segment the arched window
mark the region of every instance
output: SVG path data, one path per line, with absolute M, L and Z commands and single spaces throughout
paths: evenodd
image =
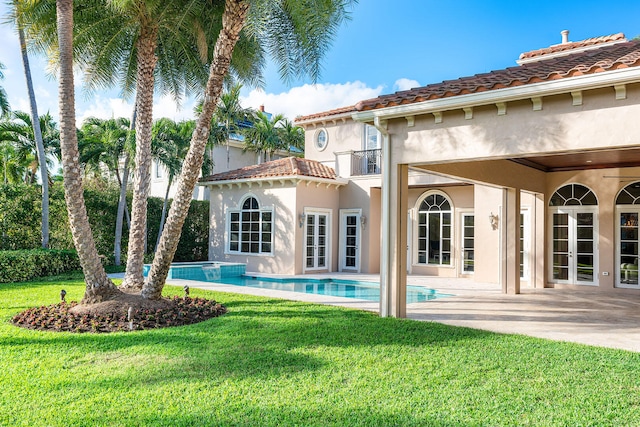
M 623 287 L 630 287 L 635 288 L 639 287 L 638 273 L 640 237 L 638 222 L 640 215 L 640 182 L 635 182 L 628 185 L 620 191 L 616 199 L 616 210 L 618 225 L 618 229 L 616 235 L 616 240 L 618 260 L 618 270 L 617 285 Z
M 231 210 L 229 214 L 228 228 L 229 244 L 229 252 L 255 254 L 272 253 L 273 231 L 273 213 L 271 209 L 261 209 L 258 201 L 255 197 L 251 196 L 245 199 L 240 209 Z
M 426 195 L 420 204 L 418 210 L 418 246 L 418 263 L 432 265 L 451 265 L 451 246 L 452 224 L 451 220 L 452 216 L 450 201 L 443 194 L 437 193 L 432 193 Z
M 551 197 L 549 205 L 552 206 L 592 206 L 598 204 L 595 194 L 588 188 L 579 184 L 572 184 L 561 187 Z

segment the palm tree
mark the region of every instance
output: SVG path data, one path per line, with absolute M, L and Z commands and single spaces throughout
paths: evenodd
M 85 120 L 80 129 L 82 137 L 79 141 L 80 162 L 85 165 L 85 173 L 92 171 L 99 175 L 103 175 L 105 169 L 114 175 L 120 185 L 122 181 L 120 166 L 121 159 L 125 150 L 125 146 L 129 131 L 129 120 L 124 118 L 102 120 L 98 118 L 90 117 Z
M 86 287 L 82 303 L 96 303 L 113 297 L 120 292 L 107 276 L 97 251 L 91 230 L 84 201 L 81 169 L 78 161 L 79 155 L 75 119 L 75 100 L 73 66 L 73 0 L 57 0 L 56 4 L 60 70 L 59 75 L 60 140 L 63 171 L 63 182 L 71 232 L 84 274 Z
M 6 92 L 3 87 L 0 86 L 0 117 L 2 117 L 6 115 L 10 110 L 7 93 Z M 0 80 L 4 80 L 4 75 L 1 70 L 5 69 L 5 67 L 1 62 L 0 65 Z
M 278 0 L 258 2 L 243 0 L 227 0 L 222 18 L 222 29 L 217 39 L 204 97 L 204 102 L 183 167 L 169 215 L 146 282 L 142 291 L 144 298 L 159 299 L 179 241 L 180 233 L 190 205 L 191 198 L 203 161 L 205 148 L 209 137 L 209 129 L 236 44 L 243 29 L 261 43 L 280 65 L 280 72 L 284 78 L 309 74 L 315 81 L 320 73 L 320 61 L 338 28 L 348 15 L 347 9 L 355 0 L 318 1 L 310 0 Z M 251 25 L 246 25 L 248 19 Z
M 90 88 L 113 86 L 118 80 L 125 95 L 135 91 L 135 102 L 137 113 L 134 188 L 126 275 L 122 286 L 136 288 L 143 284 L 143 265 L 147 202 L 150 186 L 152 109 L 154 89 L 173 94 L 178 101 L 184 93 L 202 89 L 207 76 L 206 65 L 212 57 L 211 47 L 219 31 L 222 5 L 221 1 L 186 0 L 162 2 L 146 0 L 78 0 L 73 4 L 79 10 L 75 42 L 76 58 L 80 66 L 86 70 L 86 81 Z M 44 0 L 39 2 L 31 2 L 31 7 L 25 9 L 32 23 L 30 30 L 34 44 L 44 50 L 57 46 L 52 33 L 49 12 L 44 5 L 53 0 Z M 254 84 L 261 79 L 259 71 L 263 61 L 263 52 L 255 38 L 245 37 L 242 42 L 246 48 L 234 63 L 234 74 Z
M 0 130 L 4 135 L 4 141 L 10 141 L 13 146 L 14 155 L 16 163 L 26 167 L 23 179 L 26 184 L 35 184 L 38 170 L 45 170 L 44 175 L 40 175 L 43 185 L 49 183 L 50 179 L 48 172 L 48 168 L 53 165 L 51 158 L 58 143 L 59 134 L 56 124 L 49 113 L 39 117 L 37 129 L 44 129 L 44 145 L 46 145 L 47 149 L 44 155 L 44 167 L 41 166 L 40 157 L 38 151 L 36 137 L 34 133 L 35 126 L 33 125 L 30 114 L 20 111 L 13 111 L 7 119 L 0 122 Z
M 226 169 L 229 169 L 230 160 L 229 139 L 235 134 L 240 134 L 241 130 L 240 124 L 247 121 L 252 117 L 253 113 L 251 109 L 242 107 L 240 103 L 240 93 L 242 86 L 241 84 L 234 84 L 220 95 L 216 110 L 213 116 L 211 123 L 212 128 L 211 133 L 211 141 L 212 145 L 219 145 L 226 144 L 227 156 Z M 201 114 L 203 101 L 201 101 L 196 108 L 196 114 Z
M 263 160 L 267 161 L 271 160 L 273 153 L 283 148 L 283 144 L 280 137 L 279 127 L 284 120 L 284 116 L 280 114 L 271 117 L 262 111 L 257 111 L 252 121 L 252 126 L 248 128 L 244 131 L 245 138 L 244 150 L 253 151 L 259 153 L 259 162 Z
M 128 211 L 126 205 L 126 189 L 129 172 L 130 155 L 132 143 L 132 133 L 130 121 L 126 118 L 110 119 L 87 118 L 83 123 L 80 129 L 81 137 L 79 141 L 80 161 L 85 167 L 85 174 L 92 170 L 99 176 L 104 175 L 105 169 L 115 176 L 121 190 L 118 205 L 118 215 L 116 221 L 116 229 L 114 241 L 114 263 L 120 266 L 123 219 L 126 215 L 128 221 Z
M 187 152 L 193 131 L 195 127 L 195 121 L 182 121 L 177 123 L 167 118 L 162 118 L 155 122 L 152 131 L 152 154 L 155 160 L 166 169 L 168 176 L 168 180 L 166 188 L 158 234 L 154 248 L 157 248 L 165 222 L 170 190 L 174 179 L 180 172 L 182 167 L 182 163 Z
M 292 121 L 285 119 L 281 122 L 281 126 L 278 130 L 283 147 L 286 151 L 297 156 L 304 156 L 304 142 L 305 140 L 304 129 L 295 125 Z
M 42 181 L 42 218 L 41 222 L 42 248 L 48 248 L 49 244 L 49 183 L 45 178 L 47 175 L 45 156 L 45 148 L 41 131 L 37 107 L 31 74 L 23 22 L 21 18 L 20 8 L 23 3 L 17 0 L 13 0 L 13 14 L 12 19 L 15 23 L 17 28 L 22 60 L 29 99 L 30 111 L 33 128 L 34 137 L 36 144 L 40 167 L 40 173 Z

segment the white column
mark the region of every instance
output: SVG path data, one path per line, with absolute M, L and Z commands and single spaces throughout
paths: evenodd
M 520 294 L 520 213 L 521 207 L 520 198 L 520 189 L 516 188 L 505 188 L 503 191 L 503 205 L 501 222 L 502 238 L 502 278 L 503 276 L 502 287 L 503 293 L 512 294 Z

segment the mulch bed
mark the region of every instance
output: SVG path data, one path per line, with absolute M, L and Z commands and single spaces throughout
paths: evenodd
M 226 307 L 213 300 L 201 298 L 181 297 L 165 298 L 156 301 L 144 299 L 138 294 L 131 294 L 123 293 L 118 298 L 100 303 L 88 305 L 81 305 L 74 301 L 55 304 L 27 309 L 12 318 L 12 323 L 23 328 L 51 331 L 82 332 L 100 333 L 122 331 L 130 331 L 186 325 L 201 322 L 226 313 Z M 128 320 L 130 310 L 131 312 L 131 322 Z

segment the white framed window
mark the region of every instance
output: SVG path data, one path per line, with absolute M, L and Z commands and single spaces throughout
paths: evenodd
M 520 278 L 525 281 L 530 281 L 530 269 L 531 247 L 531 217 L 529 208 L 527 207 L 520 210 L 520 252 L 519 256 L 520 262 Z
M 433 191 L 425 193 L 422 198 L 418 200 L 417 209 L 416 239 L 417 243 L 417 264 L 440 266 L 448 266 L 452 265 L 452 238 L 453 232 L 452 213 L 453 211 L 451 202 L 444 192 Z
M 622 189 L 616 198 L 616 218 L 614 224 L 616 224 L 616 261 L 617 271 L 616 286 L 623 288 L 640 288 L 638 277 L 639 251 L 640 241 L 639 225 L 640 211 L 640 182 L 633 182 Z
M 227 221 L 228 253 L 251 254 L 273 254 L 273 208 L 261 208 L 258 200 L 255 196 L 251 195 L 244 198 L 239 207 L 228 211 Z
M 381 148 L 381 138 L 380 133 L 375 127 L 371 125 L 365 124 L 364 127 L 364 133 L 363 150 L 373 150 Z
M 314 142 L 315 146 L 318 151 L 322 151 L 327 148 L 329 138 L 327 130 L 324 128 L 322 128 L 317 130 L 314 136 Z

